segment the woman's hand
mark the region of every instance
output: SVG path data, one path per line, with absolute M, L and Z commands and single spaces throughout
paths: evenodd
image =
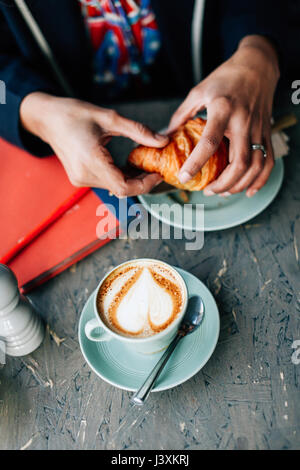
M 88 186 L 106 188 L 119 197 L 135 195 L 149 192 L 162 179 L 156 174 L 144 174 L 134 178 L 127 178 L 120 169 L 115 166 L 112 158 L 105 146 L 112 136 L 125 136 L 140 144 L 156 147 L 162 147 L 168 143 L 168 138 L 154 133 L 143 125 L 123 117 L 112 110 L 99 107 L 83 101 L 67 98 L 54 97 L 40 92 L 34 92 L 25 97 L 21 104 L 20 111 L 20 117 L 23 127 L 49 144 L 62 163 L 72 184 L 76 186 Z
M 271 43 L 262 36 L 249 36 L 244 38 L 235 54 L 212 73 L 203 81 L 191 90 L 186 99 L 177 110 L 170 121 L 169 132 L 174 130 L 188 119 L 194 116 L 197 112 L 206 108 L 207 112 L 207 124 L 201 139 L 181 169 L 178 177 L 183 184 L 194 176 L 217 149 L 224 135 L 230 140 L 229 157 L 229 164 L 216 181 L 212 182 L 204 191 L 205 195 L 236 193 L 247 189 L 247 195 L 252 196 L 266 183 L 274 165 L 274 159 L 271 141 L 271 117 L 274 94 L 279 77 L 279 71 L 277 55 Z M 251 151 L 251 145 L 255 143 L 264 145 L 268 153 L 265 159 L 261 150 Z

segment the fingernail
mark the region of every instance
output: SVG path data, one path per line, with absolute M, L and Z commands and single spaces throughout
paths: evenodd
M 179 181 L 183 184 L 187 183 L 192 177 L 192 175 L 186 171 L 181 172 L 183 173 L 179 173 L 178 177 Z
M 216 194 L 210 189 L 204 189 L 204 195 L 207 196 L 212 196 Z
M 247 197 L 251 197 L 255 195 L 255 194 L 259 191 L 255 189 L 254 190 L 250 190 L 246 192 Z
M 220 196 L 227 197 L 231 195 L 231 193 L 229 192 L 225 192 L 220 194 L 222 195 Z

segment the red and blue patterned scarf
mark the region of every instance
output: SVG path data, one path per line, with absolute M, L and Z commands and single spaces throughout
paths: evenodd
M 152 9 L 149 0 L 80 0 L 81 8 L 88 28 L 95 53 L 94 58 L 94 76 L 96 81 L 103 85 L 108 84 L 112 95 L 114 95 L 128 86 L 131 77 L 138 75 L 145 83 L 148 79 L 147 74 L 147 67 L 153 63 L 160 46 L 160 36 Z

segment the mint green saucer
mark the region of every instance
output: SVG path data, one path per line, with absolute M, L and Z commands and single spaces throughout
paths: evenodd
M 191 274 L 179 268 L 175 268 L 183 277 L 187 285 L 189 295 L 199 294 L 202 298 L 205 306 L 205 317 L 201 326 L 193 333 L 182 340 L 169 360 L 152 391 L 162 391 L 176 386 L 191 378 L 204 366 L 211 356 L 216 346 L 219 335 L 220 323 L 218 309 L 212 294 L 202 282 Z M 82 353 L 89 366 L 97 375 L 110 384 L 125 390 L 136 391 L 141 385 L 158 360 L 162 353 L 147 355 L 135 353 L 127 348 L 125 344 L 113 339 L 108 342 L 92 342 L 85 336 L 84 329 L 86 323 L 94 317 L 93 306 L 93 293 L 88 300 L 83 309 L 79 323 L 79 341 Z
M 211 231 L 227 229 L 241 224 L 246 222 L 253 218 L 264 210 L 273 200 L 276 196 L 282 184 L 284 172 L 283 158 L 277 160 L 270 177 L 265 186 L 252 197 L 248 198 L 244 192 L 226 197 L 215 196 L 205 197 L 202 191 L 190 193 L 190 202 L 191 206 L 185 205 L 184 218 L 181 213 L 174 211 L 162 215 L 159 211 L 158 205 L 166 204 L 168 207 L 175 203 L 183 205 L 178 197 L 176 192 L 171 194 L 152 195 L 150 194 L 138 196 L 139 200 L 152 215 L 165 223 L 181 229 L 193 231 Z M 197 224 L 197 218 L 193 204 L 204 204 L 204 227 Z

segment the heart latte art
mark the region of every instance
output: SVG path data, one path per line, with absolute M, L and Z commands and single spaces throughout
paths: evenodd
M 103 322 L 112 330 L 122 335 L 136 337 L 146 337 L 156 334 L 168 327 L 177 317 L 182 309 L 184 298 L 184 292 L 183 281 L 177 273 L 163 263 L 143 260 L 127 263 L 114 270 L 105 280 L 99 290 L 97 297 L 97 308 Z

